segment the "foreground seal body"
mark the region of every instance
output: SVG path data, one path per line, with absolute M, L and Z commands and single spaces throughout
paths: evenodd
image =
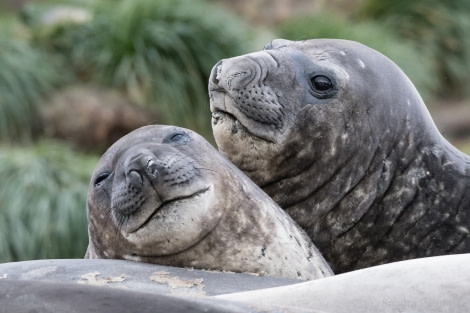
M 394 313 L 398 312 L 431 313 L 452 312 L 456 313 L 467 312 L 470 305 L 468 294 L 470 290 L 470 254 L 455 255 L 439 256 L 391 263 L 346 273 L 323 279 L 284 286 L 216 296 L 216 298 L 232 301 L 242 302 L 253 305 L 268 305 L 291 308 L 292 312 L 303 309 L 311 309 L 319 312 L 338 313 Z
M 470 252 L 470 158 L 457 150 L 442 137 L 433 122 L 420 96 L 404 73 L 390 60 L 376 51 L 358 43 L 342 40 L 319 39 L 299 42 L 275 39 L 262 51 L 221 61 L 214 67 L 209 84 L 213 131 L 219 150 L 260 186 L 305 229 L 336 273 L 389 262 L 427 256 Z
M 133 260 L 164 265 L 239 272 L 246 272 L 273 276 L 303 279 L 313 279 L 331 275 L 331 270 L 307 236 L 288 215 L 257 186 L 199 135 L 189 130 L 171 126 L 154 126 L 142 127 L 121 138 L 103 155 L 94 172 L 90 184 L 87 202 L 89 242 L 86 258 L 109 258 Z

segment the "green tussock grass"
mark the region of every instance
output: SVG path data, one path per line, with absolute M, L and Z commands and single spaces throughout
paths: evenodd
M 456 147 L 460 150 L 468 155 L 470 155 L 470 142 L 458 142 L 457 144 L 456 142 Z
M 90 176 L 97 161 L 96 157 L 87 157 L 77 154 L 63 145 L 48 142 L 44 142 L 33 146 L 19 147 L 0 145 L 0 262 L 16 261 L 32 259 L 55 258 L 80 258 L 84 256 L 88 240 L 86 214 L 86 197 Z
M 0 30 L 0 140 L 15 142 L 21 141 L 26 142 L 31 141 L 40 127 L 40 122 L 38 118 L 39 105 L 49 93 L 66 80 L 67 75 L 60 67 L 60 63 L 49 55 L 29 43 L 26 39 L 19 37 L 13 37 L 12 30 Z
M 435 0 L 417 0 L 413 1 L 399 0 L 366 0 L 362 6 L 360 13 L 361 19 L 373 20 L 383 24 L 414 47 L 419 53 L 428 55 L 432 58 L 434 74 L 438 78 L 440 83 L 437 89 L 440 95 L 447 98 L 451 97 L 470 96 L 470 90 L 467 83 L 470 78 L 470 18 L 470 1 L 466 0 L 445 1 Z
M 211 134 L 209 104 L 207 89 L 207 82 L 212 67 L 218 60 L 252 51 L 249 31 L 239 20 L 205 1 L 159 0 L 125 0 L 121 1 L 100 1 L 93 5 L 86 7 L 92 17 L 89 22 L 62 24 L 35 30 L 35 39 L 50 51 L 64 55 L 69 59 L 78 79 L 124 90 L 135 102 L 150 108 L 160 114 L 163 123 L 187 127 L 206 135 Z

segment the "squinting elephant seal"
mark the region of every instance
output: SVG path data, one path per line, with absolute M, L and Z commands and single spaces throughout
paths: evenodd
M 470 158 L 456 149 L 443 138 L 435 126 L 419 94 L 404 73 L 390 60 L 378 52 L 359 43 L 343 40 L 319 39 L 295 42 L 280 39 L 273 41 L 262 51 L 220 61 L 214 66 L 209 83 L 210 102 L 213 131 L 219 150 L 241 169 L 299 223 L 319 248 L 336 273 L 343 272 L 389 262 L 436 255 L 470 252 Z
M 204 138 L 189 130 L 177 127 L 152 125 L 140 128 L 123 137 L 107 150 L 100 160 L 92 176 L 87 201 L 89 244 L 85 258 L 110 258 L 131 260 L 182 267 L 252 273 L 263 275 L 301 279 L 314 279 L 332 275 L 331 269 L 306 235 L 288 215 L 257 186 L 207 142 Z

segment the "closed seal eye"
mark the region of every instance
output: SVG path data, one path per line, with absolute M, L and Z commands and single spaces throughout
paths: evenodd
M 99 174 L 96 178 L 94 182 L 94 186 L 96 187 L 100 186 L 111 176 L 112 172 L 110 172 L 106 171 Z
M 186 133 L 182 132 L 176 132 L 168 135 L 163 141 L 163 143 L 179 144 L 183 144 L 189 142 L 190 140 L 190 138 Z

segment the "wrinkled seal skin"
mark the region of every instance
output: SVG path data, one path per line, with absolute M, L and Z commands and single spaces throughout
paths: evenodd
M 256 185 L 197 133 L 179 127 L 154 125 L 143 127 L 130 133 L 119 140 L 105 152 L 94 171 L 89 188 L 87 204 L 89 244 L 85 258 L 107 258 L 132 260 L 171 266 L 253 273 L 263 275 L 301 279 L 314 279 L 332 275 L 331 269 L 307 236 L 289 216 Z
M 457 150 L 443 138 L 435 126 L 419 94 L 404 73 L 390 60 L 378 52 L 359 43 L 343 40 L 322 39 L 294 42 L 280 39 L 273 41 L 262 51 L 220 61 L 213 69 L 209 83 L 213 131 L 219 150 L 241 169 L 298 222 L 315 243 L 337 274 L 343 272 L 389 262 L 428 256 L 470 252 L 469 226 L 470 222 L 470 158 Z

